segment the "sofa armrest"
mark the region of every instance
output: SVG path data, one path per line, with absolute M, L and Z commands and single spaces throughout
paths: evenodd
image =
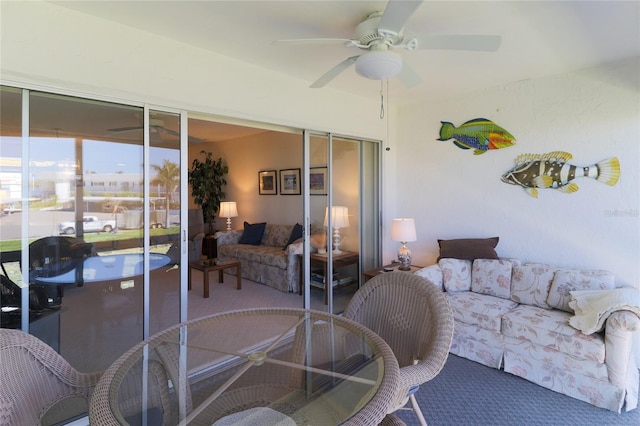
M 416 271 L 415 274 L 424 278 L 433 284 L 437 287 L 442 291 L 444 290 L 443 283 L 443 276 L 442 271 L 438 264 L 434 264 Z
M 633 333 L 640 331 L 640 317 L 631 311 L 621 310 L 613 313 L 607 318 L 605 329 L 605 362 L 608 368 L 609 382 L 625 388 L 629 371 L 629 367 L 635 365 L 634 355 L 632 350 L 633 344 Z
M 243 230 L 232 230 L 230 231 L 220 231 L 215 233 L 214 238 L 216 238 L 218 247 L 228 245 L 234 244 L 238 244 L 243 234 Z
M 304 246 L 304 241 L 303 239 L 299 239 L 294 242 L 288 245 L 285 251 L 287 255 L 301 255 L 303 254 Z

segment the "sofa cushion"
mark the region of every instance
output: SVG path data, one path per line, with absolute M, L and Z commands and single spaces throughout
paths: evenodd
M 296 223 L 293 227 L 287 242 L 284 248 L 285 249 L 291 244 L 297 240 L 303 237 L 303 230 L 302 226 L 298 223 Z
M 517 303 L 510 300 L 487 295 L 470 292 L 456 292 L 454 293 L 446 293 L 450 303 L 455 321 L 459 321 L 471 325 L 476 325 L 488 330 L 500 333 L 501 329 L 501 320 L 502 316 L 517 306 Z
M 526 340 L 546 348 L 550 348 L 569 355 L 577 359 L 591 360 L 600 363 L 604 363 L 605 353 L 605 345 L 603 336 L 599 334 L 586 335 L 569 325 L 570 313 L 554 309 L 545 309 L 528 305 L 520 305 L 503 316 L 502 327 L 502 333 L 506 336 Z
M 247 261 L 259 263 L 261 260 L 261 253 L 260 248 L 263 246 L 258 246 L 242 244 L 234 244 L 218 247 L 218 253 L 219 257 L 228 257 L 235 258 L 241 261 Z
M 469 260 L 464 260 L 448 258 L 439 260 L 438 265 L 442 272 L 442 277 L 444 289 L 448 292 L 465 291 L 469 291 L 471 288 L 471 270 L 472 262 Z
M 489 259 L 498 259 L 495 249 L 499 241 L 499 237 L 480 239 L 474 238 L 464 239 L 438 240 L 440 252 L 438 260 L 445 258 L 451 258 L 471 260 L 472 261 L 478 258 Z
M 259 245 L 261 244 L 266 225 L 266 222 L 261 223 L 251 224 L 245 221 L 244 224 L 244 231 L 240 239 L 239 243 L 242 244 Z
M 510 292 L 512 269 L 512 264 L 508 260 L 480 259 L 473 260 L 472 273 L 472 291 L 478 293 L 494 296 L 507 299 L 510 297 Z
M 291 233 L 293 225 L 281 225 L 267 224 L 265 230 L 262 240 L 261 244 L 266 246 L 281 247 L 279 248 L 285 247 Z
M 288 265 L 288 255 L 280 247 L 266 246 L 260 246 L 260 250 L 258 252 L 260 255 L 260 264 L 272 266 L 282 269 L 287 269 Z
M 552 308 L 547 304 L 547 299 L 554 275 L 557 268 L 542 264 L 528 264 L 520 266 L 514 266 L 512 275 L 511 288 L 511 299 L 518 303 L 536 306 L 548 309 Z
M 615 288 L 615 279 L 611 272 L 599 270 L 590 271 L 584 270 L 569 270 L 559 269 L 555 274 L 547 299 L 547 304 L 554 308 L 573 313 L 573 309 L 568 305 L 571 300 L 570 291 L 597 290 L 607 290 Z

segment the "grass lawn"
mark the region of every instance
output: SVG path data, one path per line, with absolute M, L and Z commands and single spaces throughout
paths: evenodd
M 141 230 L 119 230 L 113 233 L 86 233 L 83 238 L 85 242 L 90 243 L 106 242 L 120 240 L 129 240 L 142 239 L 143 235 Z M 0 241 L 0 252 L 15 251 L 21 250 L 21 239 L 16 239 L 14 240 L 6 240 Z M 150 237 L 157 237 L 167 235 L 174 235 L 179 233 L 179 227 L 172 227 L 166 229 L 158 228 L 150 230 Z M 30 243 L 43 237 L 29 239 L 29 243 Z M 142 245 L 142 240 L 139 244 Z

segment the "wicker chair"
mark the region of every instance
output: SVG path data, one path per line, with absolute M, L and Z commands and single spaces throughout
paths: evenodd
M 370 280 L 354 294 L 344 313 L 344 317 L 358 322 L 374 331 L 387 342 L 396 356 L 400 369 L 400 385 L 395 407 L 390 413 L 405 406 L 409 400 L 422 425 L 427 425 L 414 395 L 420 385 L 434 378 L 442 369 L 447 359 L 453 336 L 453 316 L 449 303 L 444 294 L 435 286 L 423 278 L 407 272 L 394 272 L 379 275 Z
M 79 373 L 63 358 L 49 346 L 34 336 L 19 330 L 2 328 L 0 334 L 0 425 L 41 425 L 52 424 L 87 412 L 92 393 L 102 373 Z
M 396 416 L 392 414 L 388 414 L 379 425 L 380 426 L 406 426 L 406 423 Z

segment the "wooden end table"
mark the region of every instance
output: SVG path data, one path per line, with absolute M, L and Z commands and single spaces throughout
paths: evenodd
M 358 271 L 359 271 L 359 253 L 355 252 L 349 252 L 343 251 L 341 254 L 333 255 L 333 269 L 355 264 Z M 314 264 L 319 264 L 323 266 L 325 279 L 324 292 L 324 297 L 325 305 L 328 305 L 328 288 L 326 284 L 327 279 L 328 259 L 328 255 L 326 254 L 310 253 L 310 264 L 312 268 Z M 302 295 L 303 272 L 302 261 L 302 255 L 298 255 L 299 262 L 300 276 L 299 294 Z M 358 278 L 356 280 L 344 285 L 338 285 L 331 287 L 334 289 L 338 289 L 359 282 Z
M 385 265 L 374 269 L 368 270 L 363 273 L 365 282 L 374 277 L 381 274 L 396 271 L 398 271 L 399 263 L 390 263 L 392 264 Z M 406 272 L 410 272 L 412 273 L 418 270 L 423 268 L 423 266 L 410 265 L 411 270 Z M 393 269 L 393 271 L 385 272 L 384 269 L 386 268 Z
M 223 284 L 223 270 L 236 267 L 237 290 L 241 290 L 241 262 L 235 259 L 208 259 L 206 260 L 195 261 L 189 262 L 188 281 L 188 290 L 191 290 L 192 286 L 191 281 L 191 275 L 192 269 L 202 271 L 204 276 L 203 281 L 203 298 L 209 298 L 209 272 L 214 271 L 218 271 L 218 280 L 219 284 Z

